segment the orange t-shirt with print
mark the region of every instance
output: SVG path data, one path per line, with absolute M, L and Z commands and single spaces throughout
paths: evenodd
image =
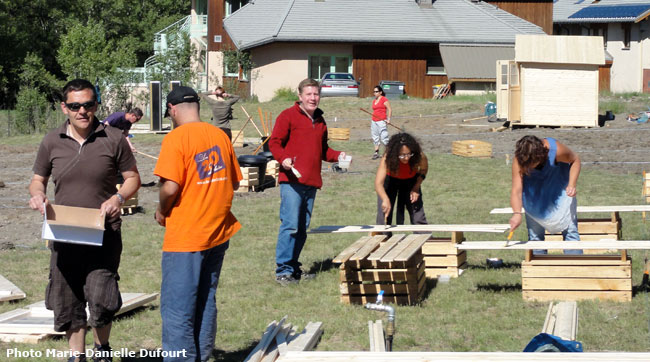
M 242 227 L 230 210 L 234 194 L 233 183 L 241 180 L 242 176 L 233 147 L 226 134 L 214 125 L 202 122 L 193 122 L 181 125 L 164 137 L 159 157 L 154 171 L 154 175 L 178 183 L 180 187 L 175 203 L 166 219 L 166 228 L 163 245 L 163 252 L 190 252 L 206 250 L 227 241 Z

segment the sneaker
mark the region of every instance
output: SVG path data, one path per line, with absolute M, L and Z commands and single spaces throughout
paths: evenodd
M 293 284 L 298 284 L 300 279 L 296 279 L 293 275 L 289 274 L 284 274 L 276 276 L 276 282 L 281 285 L 283 286 L 287 286 Z
M 70 357 L 67 362 L 77 362 L 75 361 L 81 362 L 85 362 L 87 361 L 84 353 L 80 354 L 78 360 L 73 356 Z
M 298 274 L 293 274 L 294 279 L 301 280 L 310 280 L 315 278 L 316 276 L 316 274 L 312 273 L 307 273 L 301 270 L 300 271 Z
M 372 157 L 373 160 L 375 160 L 381 157 L 379 156 L 378 152 L 375 152 Z
M 92 357 L 93 362 L 112 362 L 112 349 L 108 343 L 104 345 L 95 344 L 95 347 L 93 353 L 93 359 Z

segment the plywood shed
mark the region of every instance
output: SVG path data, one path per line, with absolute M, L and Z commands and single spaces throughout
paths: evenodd
M 512 125 L 595 127 L 598 126 L 598 112 L 599 66 L 605 64 L 605 54 L 602 36 L 560 36 L 538 35 L 517 35 L 515 42 L 515 60 L 497 60 L 497 117 L 510 121 Z

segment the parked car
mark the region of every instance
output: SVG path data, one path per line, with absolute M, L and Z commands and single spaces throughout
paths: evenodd
M 349 73 L 331 72 L 333 73 L 326 73 L 323 77 L 320 83 L 321 85 L 321 97 L 334 96 L 351 96 L 358 97 L 359 93 L 359 84 L 355 79 L 353 75 Z

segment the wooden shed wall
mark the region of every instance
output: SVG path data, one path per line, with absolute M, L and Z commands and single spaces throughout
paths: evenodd
M 509 1 L 499 1 L 487 0 L 486 2 L 490 3 L 501 9 L 539 26 L 542 28 L 545 33 L 551 35 L 553 32 L 553 0 L 531 0 Z
M 535 63 L 527 63 L 521 65 L 520 77 L 521 81 L 521 125 L 571 126 L 579 126 L 594 127 L 598 125 L 598 65 L 570 65 Z
M 225 9 L 224 0 L 208 0 L 208 28 L 207 33 L 208 51 L 220 51 L 224 49 L 235 49 L 234 44 L 223 27 L 223 20 L 225 16 Z M 221 44 L 214 42 L 214 36 L 219 34 L 222 38 Z
M 431 98 L 433 94 L 433 85 L 447 83 L 447 75 L 427 75 L 427 59 L 431 57 L 440 57 L 438 44 L 428 45 L 390 45 L 384 46 L 376 44 L 358 44 L 353 46 L 353 72 L 356 79 L 361 81 L 359 92 L 359 97 L 367 97 L 372 96 L 372 88 L 383 80 L 405 82 L 405 93 L 412 97 Z

